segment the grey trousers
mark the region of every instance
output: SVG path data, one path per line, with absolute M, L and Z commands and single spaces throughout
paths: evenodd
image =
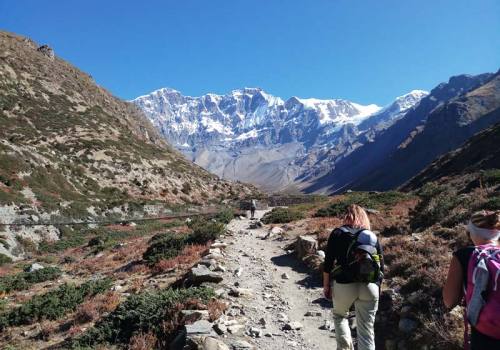
M 353 350 L 353 344 L 347 316 L 350 308 L 354 304 L 356 313 L 358 350 L 375 350 L 374 330 L 375 316 L 378 308 L 379 292 L 379 287 L 373 283 L 352 283 L 344 284 L 333 282 L 332 288 L 333 294 L 333 316 L 335 328 L 337 345 L 337 350 Z

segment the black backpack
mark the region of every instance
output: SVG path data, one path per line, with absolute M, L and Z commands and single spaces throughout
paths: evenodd
M 369 231 L 364 229 L 358 229 L 343 226 L 339 228 L 342 232 L 342 234 L 351 234 L 351 243 L 350 243 L 346 253 L 346 263 L 339 265 L 332 272 L 333 277 L 338 273 L 342 272 L 351 277 L 354 282 L 371 283 L 376 283 L 382 280 L 383 276 L 381 265 L 382 255 L 378 253 L 376 245 L 371 244 L 369 245 L 358 242 L 358 238 L 363 231 Z

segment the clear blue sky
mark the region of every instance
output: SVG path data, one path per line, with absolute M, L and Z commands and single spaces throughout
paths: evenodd
M 286 98 L 290 97 L 345 98 L 361 103 L 387 104 L 395 97 L 413 89 L 430 89 L 455 74 L 494 71 L 500 69 L 500 0 L 423 0 L 419 1 L 387 0 L 165 0 L 132 1 L 92 0 L 71 1 L 65 0 L 0 0 L 0 28 L 31 37 L 41 44 L 46 43 L 53 47 L 57 54 L 92 75 L 98 83 L 122 98 L 129 99 L 161 87 L 172 87 L 188 95 L 197 96 L 208 92 L 223 93 L 242 87 L 260 87 L 273 94 Z

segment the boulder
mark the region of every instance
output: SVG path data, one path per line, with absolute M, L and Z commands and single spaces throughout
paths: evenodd
M 226 248 L 227 246 L 227 244 L 222 242 L 216 242 L 211 245 L 211 248 L 215 249 L 216 248 Z
M 319 271 L 322 269 L 322 265 L 324 262 L 324 258 L 320 257 L 322 256 L 310 254 L 302 258 L 302 260 L 305 264 L 307 266 L 311 269 L 314 270 Z
M 44 269 L 44 266 L 38 263 L 34 263 L 29 267 L 28 272 L 33 272 L 39 270 Z
M 273 235 L 280 235 L 284 233 L 284 230 L 281 228 L 277 226 L 273 227 L 270 231 L 270 233 Z
M 301 259 L 308 255 L 312 255 L 316 254 L 318 243 L 316 239 L 314 237 L 310 236 L 299 236 L 297 240 L 296 248 L 295 248 L 298 258 Z
M 225 343 L 220 340 L 213 337 L 207 337 L 203 340 L 201 348 L 204 350 L 230 350 L 230 349 Z
M 53 59 L 55 58 L 55 54 L 52 48 L 51 48 L 47 45 L 41 45 L 43 46 L 38 47 L 37 51 L 41 53 L 51 59 Z
M 303 325 L 299 322 L 289 322 L 291 323 L 286 323 L 283 328 L 285 330 L 299 330 L 303 328 Z
M 187 337 L 190 337 L 200 335 L 208 335 L 212 333 L 213 324 L 210 322 L 206 320 L 200 320 L 185 326 L 186 333 Z
M 186 323 L 192 323 L 201 320 L 208 320 L 209 318 L 209 312 L 206 310 L 181 310 L 181 315 Z
M 231 345 L 232 350 L 247 350 L 256 349 L 253 345 L 243 340 L 239 340 L 232 342 Z
M 218 283 L 222 281 L 223 277 L 219 274 L 210 270 L 209 268 L 204 265 L 197 265 L 196 267 L 192 268 L 190 273 L 189 280 L 190 281 L 195 284 L 200 284 L 204 282 L 211 282 Z

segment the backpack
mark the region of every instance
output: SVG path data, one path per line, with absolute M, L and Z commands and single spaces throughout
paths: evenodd
M 500 339 L 500 247 L 489 245 L 476 246 L 471 256 L 468 267 L 467 274 L 467 284 L 465 292 L 466 310 L 466 315 L 467 321 L 481 333 L 488 336 L 496 339 Z
M 343 226 L 339 228 L 343 232 L 351 235 L 351 242 L 346 253 L 346 259 L 347 263 L 343 266 L 341 265 L 335 268 L 332 273 L 334 275 L 342 271 L 351 277 L 354 282 L 371 283 L 377 283 L 383 278 L 383 274 L 381 270 L 381 262 L 382 256 L 378 253 L 376 245 L 377 243 L 377 238 L 370 230 L 361 229 L 361 230 Z M 368 242 L 360 238 L 365 238 L 365 234 L 375 239 Z

